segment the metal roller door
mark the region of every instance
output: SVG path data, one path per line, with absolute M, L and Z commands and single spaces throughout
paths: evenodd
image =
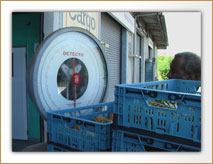
M 116 84 L 120 84 L 121 75 L 120 71 L 121 59 L 121 26 L 110 16 L 106 13 L 102 13 L 101 16 L 101 41 L 104 42 L 109 45 L 109 48 L 106 49 L 106 56 L 108 61 L 109 71 L 109 83 L 108 87 L 107 96 L 105 99 L 105 101 L 113 101 L 114 99 L 114 87 Z

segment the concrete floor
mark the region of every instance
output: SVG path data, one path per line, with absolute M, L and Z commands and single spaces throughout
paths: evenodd
M 13 138 L 12 143 L 12 151 L 15 152 L 20 152 L 24 151 L 25 152 L 29 152 L 27 151 L 31 152 L 36 151 L 34 152 L 41 151 L 46 151 L 47 149 L 47 144 L 45 143 L 40 143 L 39 141 L 23 140 L 14 140 Z
M 45 142 L 33 141 L 26 140 L 28 141 L 22 140 L 12 140 L 12 151 L 15 152 L 47 152 L 47 145 L 49 145 Z M 165 151 L 157 148 L 150 147 L 146 147 L 146 151 L 151 152 L 149 151 L 154 152 L 158 152 Z

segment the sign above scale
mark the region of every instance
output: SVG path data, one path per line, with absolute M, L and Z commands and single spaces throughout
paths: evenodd
M 47 111 L 52 110 L 56 110 L 84 106 L 98 103 L 103 101 L 106 92 L 108 81 L 108 71 L 107 64 L 101 43 L 92 35 L 88 31 L 78 28 L 65 28 L 57 31 L 48 36 L 43 42 L 34 56 L 30 65 L 28 76 L 28 86 L 30 94 L 38 109 L 42 117 L 45 119 L 47 118 Z

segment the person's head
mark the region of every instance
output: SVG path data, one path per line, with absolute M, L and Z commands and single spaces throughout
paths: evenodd
M 201 61 L 200 57 L 195 54 L 191 52 L 184 52 L 176 54 L 170 65 L 170 70 L 167 76 L 170 79 L 177 79 L 194 80 L 201 80 Z

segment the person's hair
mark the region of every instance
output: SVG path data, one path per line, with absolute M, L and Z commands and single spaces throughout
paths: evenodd
M 189 52 L 181 52 L 183 53 L 179 53 L 175 55 L 175 58 L 183 57 L 185 60 L 184 66 L 183 67 L 185 74 L 187 74 L 194 73 L 196 77 L 196 80 L 201 80 L 201 58 L 197 55 L 195 53 Z

